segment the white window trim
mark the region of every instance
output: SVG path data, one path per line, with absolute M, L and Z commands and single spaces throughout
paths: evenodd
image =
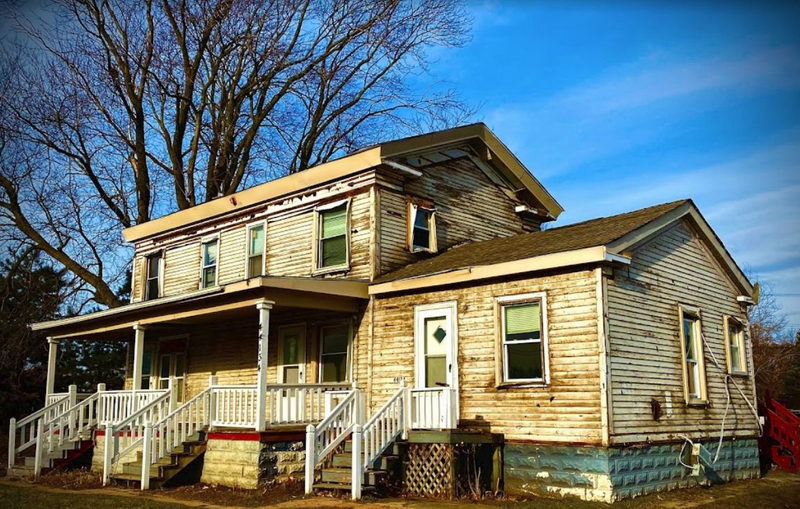
M 157 299 L 164 296 L 165 266 L 165 250 L 158 250 L 148 253 L 144 258 L 145 262 L 143 296 L 144 301 Z M 157 255 L 160 257 L 159 262 L 158 294 L 155 298 L 150 298 L 148 294 L 147 294 L 149 286 L 150 272 L 149 258 Z
M 727 368 L 728 374 L 748 376 L 747 361 L 745 331 L 746 329 L 744 323 L 739 319 L 733 316 L 727 315 L 723 315 L 723 334 L 725 345 Z M 742 369 L 736 370 L 732 369 L 732 355 L 730 349 L 730 343 L 729 330 L 732 321 L 741 328 L 739 340 L 739 362 Z
M 687 405 L 704 405 L 708 404 L 707 382 L 705 364 L 705 350 L 702 337 L 702 314 L 700 308 L 687 305 L 678 304 L 679 332 L 679 336 L 681 352 L 681 368 L 684 390 L 685 401 Z M 699 390 L 699 397 L 692 396 L 689 392 L 689 378 L 687 355 L 685 345 L 684 328 L 683 324 L 685 315 L 696 317 L 696 328 L 694 336 L 695 346 L 697 354 L 697 358 Z
M 215 235 L 202 238 L 200 244 L 200 274 L 199 287 L 200 289 L 220 287 L 219 280 L 219 270 L 221 249 L 220 234 Z M 204 264 L 204 245 L 217 241 L 217 248 L 215 270 L 214 285 L 204 286 L 203 279 L 204 270 L 206 267 Z
M 351 256 L 351 199 L 347 199 L 316 206 L 314 210 L 314 218 L 312 242 L 312 249 L 314 265 L 313 275 L 320 275 L 339 272 L 345 272 L 350 270 Z M 320 224 L 323 212 L 334 209 L 343 205 L 345 206 L 346 214 L 346 225 L 345 229 L 346 243 L 346 254 L 345 263 L 334 266 L 322 267 L 321 246 L 322 241 Z
M 260 220 L 250 223 L 246 226 L 245 232 L 246 254 L 244 266 L 244 271 L 245 279 L 249 279 L 253 277 L 258 277 L 266 275 L 266 264 L 267 242 L 267 219 Z M 251 256 L 250 249 L 250 231 L 253 227 L 263 226 L 264 235 L 264 240 L 262 248 L 261 274 L 252 276 L 249 273 L 249 261 Z
M 435 253 L 438 251 L 436 221 L 436 211 L 435 207 L 428 207 L 409 201 L 408 206 L 407 239 L 408 248 L 412 253 L 425 252 Z M 428 225 L 429 239 L 429 248 L 414 245 L 414 232 L 416 216 L 419 209 L 429 212 L 429 221 Z
M 546 292 L 534 292 L 532 293 L 500 296 L 495 298 L 496 329 L 497 333 L 496 346 L 496 359 L 501 359 L 496 368 L 496 387 L 545 387 L 550 385 L 548 317 L 547 309 L 547 297 Z M 507 365 L 505 351 L 505 320 L 503 308 L 508 305 L 519 304 L 533 301 L 539 301 L 540 305 L 541 328 L 540 341 L 542 348 L 542 378 L 508 380 L 507 375 Z
M 318 361 L 317 378 L 319 383 L 345 383 L 350 382 L 353 378 L 352 373 L 353 365 L 352 361 L 353 345 L 354 340 L 353 335 L 353 325 L 351 321 L 336 320 L 338 321 L 332 321 L 324 322 L 317 325 L 318 346 L 317 363 Z M 323 350 L 322 346 L 323 338 L 323 329 L 342 326 L 346 326 L 348 337 L 346 353 L 346 364 L 345 369 L 346 377 L 344 381 L 338 382 L 323 382 L 322 378 L 323 362 L 322 364 Z

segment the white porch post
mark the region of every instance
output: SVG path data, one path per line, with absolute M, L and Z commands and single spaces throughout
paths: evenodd
M 141 390 L 144 346 L 145 334 L 145 328 L 138 323 L 133 325 L 134 333 L 134 348 L 133 365 L 132 400 L 136 402 L 136 392 Z M 133 407 L 132 412 L 137 409 Z M 134 402 L 134 407 L 137 406 Z
M 49 350 L 47 371 L 46 380 L 46 392 L 45 405 L 47 405 L 47 401 L 50 395 L 54 392 L 55 376 L 58 348 L 60 341 L 59 339 L 48 337 L 47 340 L 49 344 Z
M 258 368 L 257 381 L 256 420 L 256 431 L 264 431 L 266 427 L 266 400 L 267 378 L 268 356 L 269 316 L 273 303 L 268 301 L 260 301 L 255 305 L 259 312 L 258 337 L 258 353 L 257 364 Z

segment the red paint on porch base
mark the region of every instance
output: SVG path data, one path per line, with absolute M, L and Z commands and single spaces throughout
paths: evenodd
M 227 432 L 223 431 L 208 432 L 207 436 L 207 440 L 224 440 L 247 441 L 258 441 L 264 443 L 268 443 L 294 441 L 305 441 L 305 433 L 301 431 L 276 431 L 271 431 L 258 432 L 236 431 Z

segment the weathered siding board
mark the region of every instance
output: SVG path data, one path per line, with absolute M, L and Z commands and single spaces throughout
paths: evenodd
M 596 278 L 591 270 L 578 272 L 434 291 L 427 293 L 391 296 L 374 300 L 374 334 L 371 354 L 359 358 L 359 362 L 367 364 L 372 356 L 369 408 L 373 411 L 381 405 L 397 387 L 397 378 L 403 377 L 414 383 L 414 306 L 456 300 L 457 305 L 460 400 L 462 424 L 505 434 L 506 439 L 548 442 L 599 443 L 601 434 L 600 415 L 599 350 L 597 340 Z M 495 335 L 495 297 L 531 292 L 547 292 L 551 383 L 549 387 L 497 389 L 495 382 Z M 359 367 L 358 373 L 369 373 L 369 365 Z
M 218 283 L 222 285 L 238 281 L 245 279 L 245 259 L 247 254 L 246 231 L 246 226 L 239 227 L 224 231 L 220 234 L 219 255 L 218 261 L 219 265 L 218 270 Z
M 514 210 L 515 203 L 502 191 L 467 157 L 424 167 L 422 177 L 406 180 L 403 193 L 384 186 L 380 191 L 381 248 L 380 257 L 382 274 L 417 260 L 422 256 L 409 251 L 407 245 L 407 208 L 406 197 L 411 196 L 431 200 L 436 206 L 437 238 L 438 247 L 441 252 L 464 242 L 485 240 L 524 232 L 522 222 Z M 393 182 L 388 177 L 379 181 Z
M 200 276 L 200 243 L 193 243 L 188 245 L 165 250 L 165 265 L 164 296 L 170 296 L 195 291 L 199 288 Z
M 745 314 L 736 300 L 737 293 L 688 224 L 681 222 L 634 250 L 631 267 L 614 270 L 614 278 L 608 280 L 607 301 L 609 319 L 610 355 L 614 442 L 619 443 L 641 440 L 645 437 L 655 440 L 675 439 L 680 434 L 709 437 L 718 436 L 727 398 L 721 370 L 716 367 L 705 346 L 704 351 L 709 404 L 708 408 L 690 408 L 685 404 L 681 350 L 679 339 L 678 302 L 701 308 L 703 335 L 723 369 L 726 365 L 723 325 L 723 314 L 745 319 Z M 751 436 L 757 432 L 755 419 L 736 389 L 730 384 L 732 404 L 727 416 L 726 435 Z M 752 379 L 736 376 L 736 381 L 753 402 Z M 664 414 L 658 422 L 652 418 L 651 398 L 660 402 Z M 748 344 L 748 371 L 752 373 L 750 345 Z

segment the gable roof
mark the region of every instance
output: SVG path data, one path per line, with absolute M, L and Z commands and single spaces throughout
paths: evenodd
M 591 263 L 615 261 L 629 264 L 630 259 L 622 254 L 626 249 L 645 240 L 681 217 L 690 215 L 710 245 L 715 256 L 740 289 L 750 294 L 752 286 L 700 214 L 691 200 L 686 199 L 653 206 L 612 216 L 599 218 L 546 230 L 461 245 L 430 258 L 416 262 L 384 275 L 377 279 L 370 288 L 371 294 L 436 285 L 437 280 L 451 283 L 522 272 Z M 461 271 L 461 275 L 454 278 L 454 273 Z M 447 274 L 451 277 L 438 277 Z
M 126 242 L 133 242 L 181 227 L 200 222 L 315 186 L 335 181 L 410 155 L 466 142 L 478 144 L 488 159 L 516 190 L 525 191 L 555 220 L 564 209 L 530 172 L 484 123 L 476 123 L 444 130 L 390 141 L 365 148 L 335 160 L 222 197 L 137 225 L 124 229 L 122 233 Z

